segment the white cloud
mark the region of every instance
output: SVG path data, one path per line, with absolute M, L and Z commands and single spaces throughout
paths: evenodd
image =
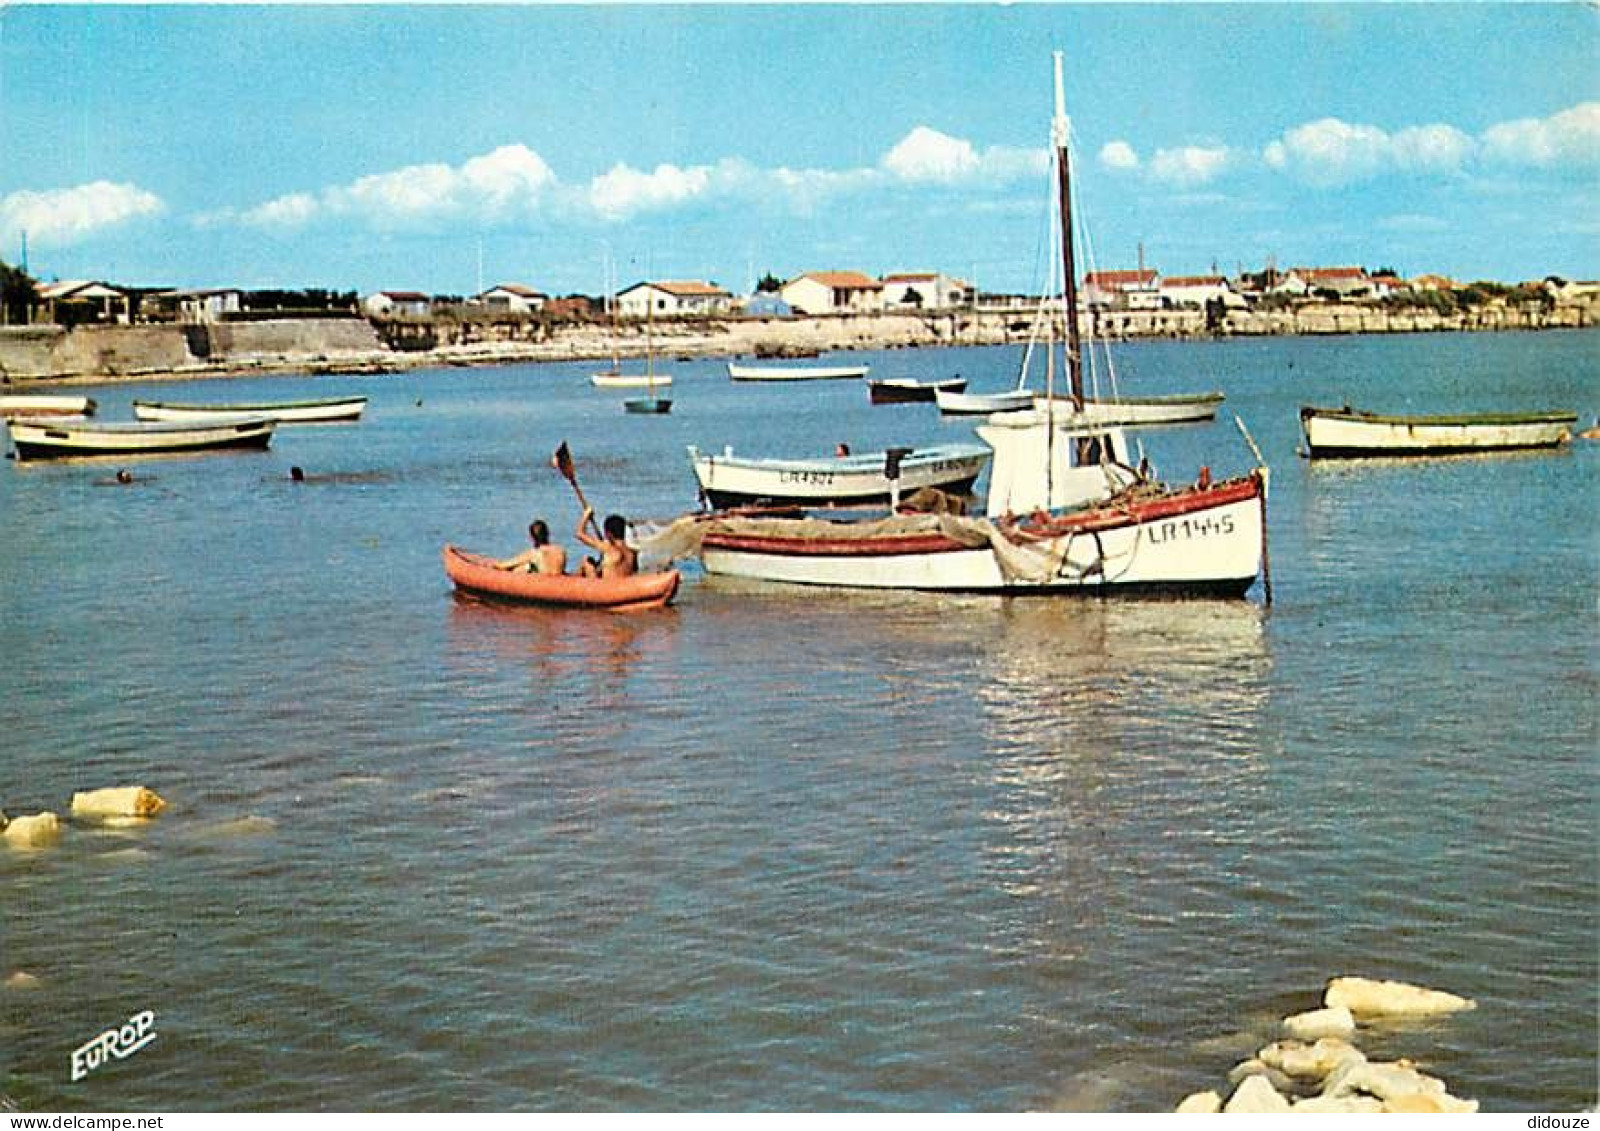
M 1543 119 L 1522 119 L 1495 125 L 1484 132 L 1482 140 L 1486 157 L 1500 163 L 1523 166 L 1548 167 L 1565 164 L 1589 166 L 1600 164 L 1600 102 L 1587 102 Z
M 1485 163 L 1524 168 L 1591 167 L 1600 164 L 1600 102 L 1587 102 L 1542 119 L 1524 119 L 1492 125 L 1476 138 L 1446 123 L 1409 127 L 1391 133 L 1378 127 L 1327 118 L 1294 128 L 1264 148 L 1262 156 L 1266 165 L 1314 186 L 1331 187 L 1360 182 L 1395 172 L 1447 175 L 1468 171 Z
M 380 229 L 423 225 L 440 220 L 465 219 L 486 224 L 536 212 L 557 180 L 542 156 L 522 145 L 508 145 L 469 159 L 458 168 L 442 163 L 419 164 L 359 178 L 349 184 L 327 188 L 316 194 L 296 192 L 239 213 L 222 212 L 201 218 L 205 223 L 236 217 L 249 225 L 270 228 L 295 228 L 325 217 L 360 221 Z
M 158 196 L 132 184 L 98 181 L 69 188 L 40 191 L 18 191 L 0 198 L 0 228 L 8 244 L 15 235 L 26 232 L 30 241 L 42 246 L 66 246 L 133 220 L 160 214 L 165 206 Z
M 882 167 L 901 180 L 913 182 L 931 182 L 948 183 L 966 178 L 976 173 L 980 166 L 979 157 L 969 141 L 952 137 L 924 126 L 917 126 L 882 158 Z
M 619 163 L 606 173 L 593 179 L 587 194 L 589 202 L 598 215 L 609 220 L 623 219 L 642 211 L 673 207 L 703 196 L 713 187 L 713 170 L 704 166 L 685 169 L 671 164 L 660 164 L 650 173 L 641 172 Z
M 1103 146 L 1099 152 L 1098 159 L 1101 165 L 1107 168 L 1120 171 L 1138 169 L 1140 162 L 1137 152 L 1126 142 L 1121 140 L 1115 140 Z
M 1287 172 L 1311 184 L 1323 186 L 1341 185 L 1370 178 L 1382 170 L 1389 143 L 1388 134 L 1376 127 L 1350 124 L 1334 118 L 1326 118 L 1292 129 L 1266 147 L 1262 156 L 1269 167 Z
M 1193 188 L 1209 183 L 1226 170 L 1231 160 L 1229 152 L 1225 147 L 1188 146 L 1183 148 L 1158 150 L 1150 161 L 1150 175 L 1157 180 L 1179 188 Z

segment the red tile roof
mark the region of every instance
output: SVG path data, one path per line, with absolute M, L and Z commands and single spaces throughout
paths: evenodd
M 709 296 L 731 296 L 729 291 L 705 282 L 689 280 L 668 280 L 655 282 L 648 284 L 659 290 L 680 297 Z
M 832 271 L 828 272 L 809 272 L 801 276 L 836 290 L 882 290 L 883 284 L 859 272 L 849 271 Z
M 1119 270 L 1090 272 L 1085 275 L 1085 285 L 1111 289 L 1153 283 L 1158 273 L 1152 269 L 1145 270 Z

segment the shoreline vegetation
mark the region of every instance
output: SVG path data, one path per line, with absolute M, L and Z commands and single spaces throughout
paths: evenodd
M 1022 344 L 1035 332 L 1035 312 L 1021 309 L 957 309 L 813 316 L 676 318 L 616 325 L 595 319 L 558 320 L 534 315 L 473 315 L 456 312 L 406 319 L 373 320 L 357 317 L 288 318 L 204 324 L 62 325 L 0 326 L 0 385 L 16 388 L 37 384 L 97 384 L 118 380 L 173 380 L 283 374 L 379 374 L 426 367 L 470 367 L 516 363 L 644 358 L 652 347 L 658 359 L 814 356 L 833 351 Z M 1230 311 L 1220 317 L 1200 310 L 1097 311 L 1082 320 L 1086 340 L 1207 339 L 1271 336 L 1524 331 L 1591 328 L 1600 322 L 1600 296 L 1589 295 L 1580 301 L 1514 304 L 1501 302 L 1454 311 L 1382 303 L 1313 302 L 1272 310 Z

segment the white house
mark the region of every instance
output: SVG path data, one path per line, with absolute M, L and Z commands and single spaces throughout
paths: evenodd
M 727 312 L 732 307 L 732 293 L 712 283 L 698 281 L 668 280 L 638 283 L 618 293 L 616 297 L 617 309 L 622 315 L 634 317 L 688 315 L 707 315 Z
M 391 291 L 376 292 L 362 300 L 362 308 L 370 317 L 425 317 L 431 313 L 431 299 L 425 294 L 413 291 Z
M 882 302 L 885 309 L 906 308 L 932 310 L 947 309 L 963 305 L 970 297 L 970 287 L 963 281 L 940 273 L 924 272 L 907 272 L 887 275 L 881 279 L 883 285 Z
M 1153 269 L 1090 271 L 1084 276 L 1082 298 L 1085 306 L 1091 308 L 1110 308 L 1132 310 L 1160 310 L 1162 299 L 1159 274 Z
M 212 324 L 222 321 L 226 315 L 239 313 L 242 309 L 242 292 L 236 289 L 217 288 L 213 289 L 187 290 L 174 292 L 171 297 L 179 321 L 191 324 Z
M 876 312 L 884 308 L 884 284 L 856 271 L 808 272 L 784 284 L 780 291 L 780 297 L 797 312 L 812 315 Z
M 1171 308 L 1192 307 L 1204 310 L 1210 302 L 1220 300 L 1227 309 L 1243 309 L 1246 305 L 1245 299 L 1235 291 L 1224 277 L 1216 275 L 1200 276 L 1177 276 L 1162 279 L 1159 284 L 1159 293 L 1164 305 Z
M 1359 267 L 1341 267 L 1325 268 L 1295 267 L 1289 272 L 1284 281 L 1272 289 L 1275 293 L 1307 294 L 1322 290 L 1332 291 L 1342 298 L 1372 294 L 1372 283 L 1365 270 Z M 1297 292 L 1291 289 L 1296 279 L 1303 288 Z
M 130 298 L 123 292 L 97 281 L 69 280 L 37 285 L 36 289 L 41 305 L 45 308 L 47 321 L 56 321 L 58 307 L 63 304 L 84 304 L 94 307 L 101 321 L 130 322 Z
M 507 283 L 496 286 L 473 297 L 472 302 L 479 305 L 484 305 L 514 313 L 531 313 L 542 309 L 550 297 L 543 292 L 517 283 Z

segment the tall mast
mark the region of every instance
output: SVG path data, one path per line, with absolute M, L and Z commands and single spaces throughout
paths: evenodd
M 1071 394 L 1075 408 L 1082 410 L 1084 396 L 1078 314 L 1078 296 L 1074 261 L 1069 144 L 1070 127 L 1065 111 L 1062 52 L 1055 51 L 1054 56 L 1054 79 L 1055 111 L 1052 123 L 1052 140 L 1055 147 L 1058 182 L 1063 280 L 1063 311 L 1066 325 L 1067 359 Z

